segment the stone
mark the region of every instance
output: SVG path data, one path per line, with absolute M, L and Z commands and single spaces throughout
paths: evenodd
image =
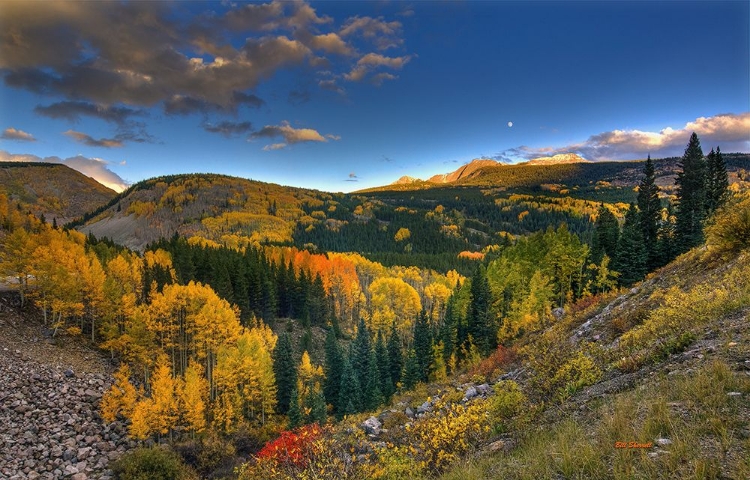
M 670 445 L 673 443 L 672 440 L 671 440 L 667 438 L 660 438 L 656 439 L 655 443 L 660 446 L 665 446 Z
M 371 416 L 361 424 L 361 426 L 367 434 L 378 436 L 381 432 L 382 423 L 375 417 Z
M 406 407 L 404 413 L 407 417 L 412 419 L 415 417 L 415 413 L 412 409 L 411 407 Z

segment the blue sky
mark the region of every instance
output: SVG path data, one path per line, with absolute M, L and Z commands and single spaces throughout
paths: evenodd
M 738 2 L 537 2 L 285 2 L 265 3 L 201 2 L 54 2 L 0 3 L 0 160 L 61 161 L 116 188 L 156 175 L 186 172 L 218 172 L 282 184 L 336 191 L 348 191 L 388 183 L 405 174 L 422 178 L 452 170 L 476 157 L 511 162 L 572 151 L 594 161 L 681 155 L 691 131 L 697 131 L 706 150 L 719 144 L 724 152 L 750 151 L 750 2 Z

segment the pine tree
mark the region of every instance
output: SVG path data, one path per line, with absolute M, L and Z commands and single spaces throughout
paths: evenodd
M 363 391 L 363 408 L 366 410 L 373 410 L 383 403 L 383 396 L 381 386 L 381 378 L 377 363 L 377 358 L 374 349 L 370 349 L 368 368 L 365 385 Z
M 339 402 L 339 392 L 343 370 L 344 358 L 332 327 L 328 332 L 325 345 L 325 354 L 326 376 L 324 383 L 324 392 L 326 401 L 333 406 L 333 409 L 336 413 L 342 407 Z
M 646 252 L 646 267 L 648 271 L 652 270 L 657 266 L 658 260 L 658 227 L 661 216 L 661 204 L 658 196 L 659 188 L 655 183 L 655 171 L 653 163 L 649 155 L 644 167 L 644 176 L 639 185 L 639 190 L 637 198 L 637 202 L 639 209 L 639 217 L 640 227 Z
M 597 219 L 595 223 L 595 229 L 591 254 L 591 261 L 596 264 L 600 263 L 604 255 L 614 258 L 616 254 L 619 237 L 619 225 L 617 219 L 611 211 L 602 203 L 597 213 Z
M 407 356 L 404 368 L 403 379 L 403 390 L 411 390 L 420 382 L 421 374 L 420 366 L 417 358 L 414 349 L 410 349 Z
M 303 418 L 299 403 L 299 396 L 297 386 L 295 385 L 290 393 L 289 400 L 289 406 L 287 414 L 288 418 L 288 429 L 293 429 L 301 426 L 303 422 Z
M 360 410 L 359 400 L 361 397 L 360 384 L 349 360 L 345 356 L 343 365 L 338 404 L 344 407 L 337 410 L 337 418 L 341 419 L 345 415 L 350 415 L 356 413 Z
M 456 318 L 457 317 L 456 306 L 456 294 L 455 292 L 448 298 L 444 319 L 439 331 L 439 340 L 443 345 L 443 363 L 449 366 L 451 357 L 456 353 L 457 341 L 457 326 L 458 322 Z
M 414 335 L 414 350 L 419 367 L 419 375 L 418 380 L 424 382 L 428 381 L 430 365 L 432 356 L 432 338 L 430 326 L 427 317 L 426 312 L 423 310 L 419 315 L 415 324 Z
M 321 425 L 325 423 L 327 418 L 326 405 L 326 401 L 322 391 L 315 391 L 314 393 L 306 398 L 306 408 L 309 412 L 307 419 L 307 423 L 317 423 Z
M 706 165 L 698 136 L 693 132 L 679 165 L 681 168 L 676 177 L 677 193 L 676 233 L 677 249 L 679 253 L 684 252 L 700 244 L 704 238 L 702 232 L 706 209 Z
M 385 403 L 390 401 L 391 396 L 396 392 L 391 377 L 391 363 L 389 359 L 387 346 L 381 331 L 379 329 L 376 339 L 375 350 L 376 360 L 380 377 L 380 384 Z
M 715 153 L 713 148 L 707 157 L 706 194 L 706 211 L 707 215 L 711 215 L 724 201 L 727 195 L 729 184 L 725 161 L 724 160 L 719 147 L 718 146 Z
M 471 300 L 467 317 L 467 325 L 468 335 L 472 337 L 482 356 L 487 356 L 493 347 L 497 337 L 493 334 L 489 312 L 490 298 L 489 284 L 486 275 L 486 270 L 482 264 L 476 270 L 471 281 Z
M 297 377 L 297 366 L 294 357 L 293 349 L 289 335 L 285 333 L 279 337 L 273 357 L 273 367 L 277 388 L 277 411 L 281 414 L 286 414 L 290 407 L 290 402 L 292 390 L 296 389 Z
M 402 371 L 404 367 L 404 363 L 400 336 L 396 327 L 395 321 L 391 326 L 390 334 L 387 343 L 387 347 L 390 365 L 390 369 L 391 379 L 394 390 L 397 388 L 398 384 L 402 379 Z
M 620 273 L 620 284 L 628 286 L 642 279 L 646 273 L 646 251 L 644 245 L 641 228 L 639 224 L 638 213 L 634 204 L 631 204 L 626 216 L 622 234 L 619 241 L 617 254 L 615 258 L 615 264 L 614 269 Z
M 355 339 L 351 345 L 352 351 L 352 355 L 349 360 L 356 376 L 363 395 L 366 393 L 368 372 L 370 371 L 370 353 L 371 347 L 370 334 L 363 319 L 360 319 Z M 364 396 L 355 401 L 355 407 L 361 407 L 364 402 Z

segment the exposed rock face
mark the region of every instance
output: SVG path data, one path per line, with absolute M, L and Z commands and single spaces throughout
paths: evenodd
M 395 185 L 406 184 L 410 184 L 421 181 L 420 179 L 408 176 L 403 176 L 391 184 Z
M 489 159 L 476 159 L 471 162 L 458 168 L 458 169 L 451 173 L 435 175 L 427 180 L 428 182 L 441 184 L 444 183 L 452 183 L 469 176 L 476 171 L 482 168 L 500 165 L 497 161 Z

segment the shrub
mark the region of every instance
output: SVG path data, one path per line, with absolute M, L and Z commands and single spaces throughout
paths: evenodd
M 723 252 L 737 252 L 750 247 L 750 194 L 743 194 L 730 199 L 724 206 L 720 207 L 705 230 L 707 245 Z
M 116 479 L 125 480 L 179 480 L 196 479 L 197 477 L 193 471 L 183 463 L 179 455 L 172 451 L 161 447 L 154 447 L 150 448 L 140 448 L 127 453 L 110 466 Z

